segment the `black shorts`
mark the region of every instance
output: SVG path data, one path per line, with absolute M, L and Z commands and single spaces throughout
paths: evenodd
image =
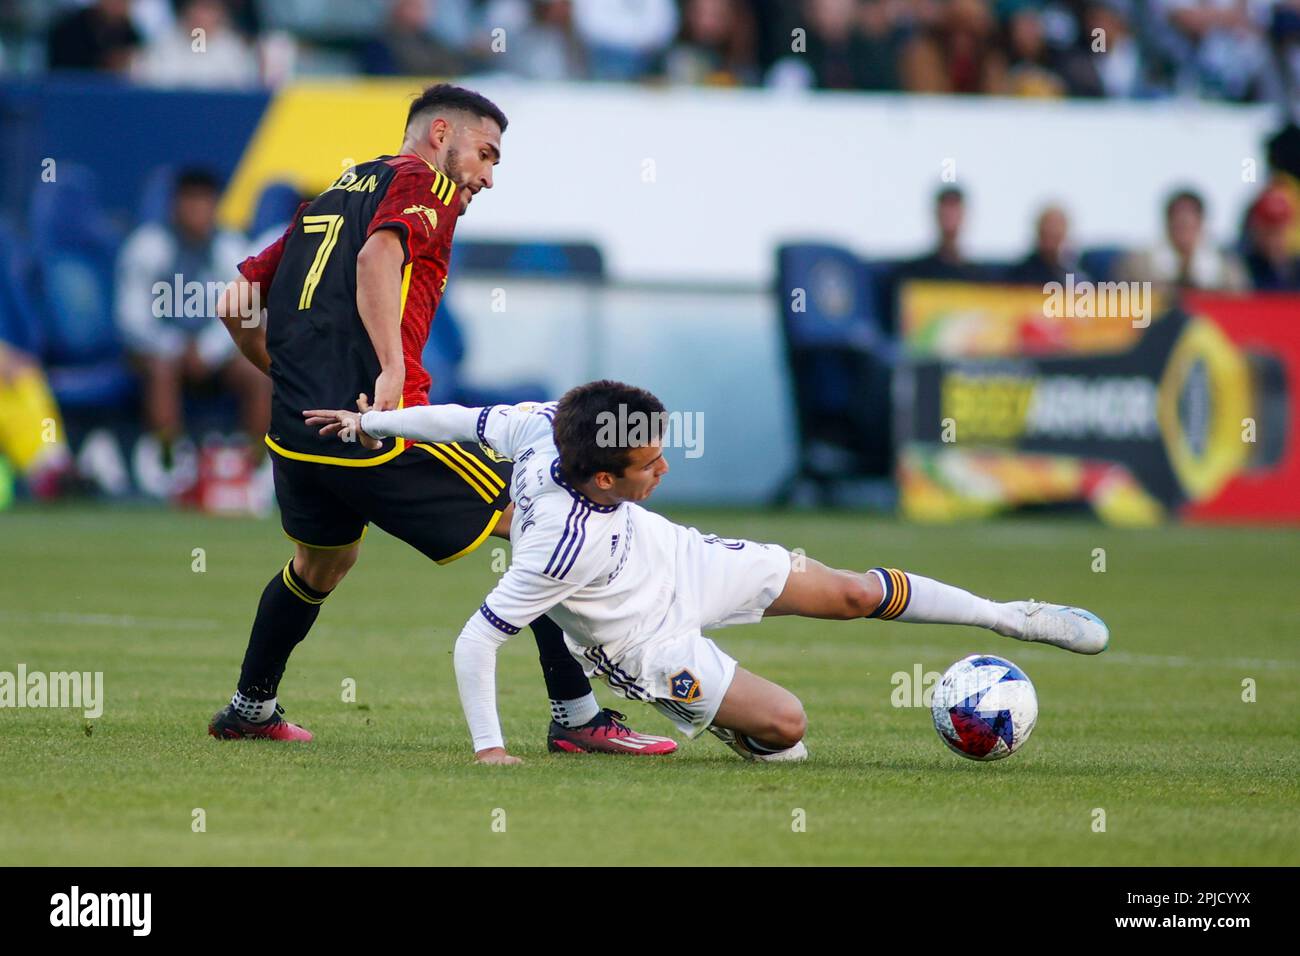
M 359 542 L 371 522 L 439 563 L 447 563 L 477 548 L 485 539 L 509 503 L 508 490 L 513 463 L 490 459 L 476 443 L 414 444 L 390 461 L 377 465 L 354 467 L 294 459 L 272 452 L 274 483 L 284 531 L 294 541 L 314 548 L 342 549 Z

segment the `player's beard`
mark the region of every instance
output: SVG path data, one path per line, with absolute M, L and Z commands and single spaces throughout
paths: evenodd
M 444 174 L 460 189 L 465 188 L 460 167 L 458 150 L 454 147 L 449 146 L 444 165 L 445 165 Z M 466 206 L 462 205 L 459 215 L 463 215 L 466 210 Z

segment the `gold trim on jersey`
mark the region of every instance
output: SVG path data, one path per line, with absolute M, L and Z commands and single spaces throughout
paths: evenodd
M 486 502 L 490 504 L 495 501 L 500 489 L 493 490 L 492 486 L 486 483 L 482 477 L 476 473 L 471 473 L 460 459 L 445 445 L 432 445 L 424 443 L 416 443 L 414 447 L 420 448 L 428 452 L 457 474 Z

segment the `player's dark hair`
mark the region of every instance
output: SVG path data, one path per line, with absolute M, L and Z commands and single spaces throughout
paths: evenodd
M 1165 218 L 1168 219 L 1176 205 L 1185 201 L 1193 204 L 1199 217 L 1204 218 L 1205 210 L 1205 203 L 1203 198 L 1196 190 L 1189 188 L 1183 188 L 1177 190 L 1170 195 L 1165 204 Z
M 183 191 L 194 190 L 203 190 L 218 194 L 220 190 L 220 183 L 216 175 L 211 171 L 202 167 L 187 167 L 182 169 L 176 174 L 173 185 L 173 195 L 178 194 Z
M 427 88 L 411 103 L 406 122 L 408 128 L 416 115 L 427 110 L 458 110 L 489 118 L 496 122 L 502 133 L 507 129 L 507 118 L 498 106 L 480 93 L 455 85 L 443 83 L 433 85 Z
M 936 206 L 952 201 L 960 203 L 964 203 L 965 199 L 965 195 L 962 189 L 956 186 L 946 186 L 938 191 L 935 195 L 935 202 Z
M 616 381 L 600 380 L 572 388 L 559 401 L 553 424 L 553 433 L 565 479 L 572 484 L 585 482 L 599 472 L 609 472 L 617 477 L 622 475 L 627 466 L 632 445 L 608 440 L 610 416 L 616 421 L 628 422 L 645 421 L 648 427 L 644 432 L 650 440 L 659 438 L 666 411 L 659 399 L 648 391 Z M 628 430 L 629 437 L 635 434 L 634 428 Z

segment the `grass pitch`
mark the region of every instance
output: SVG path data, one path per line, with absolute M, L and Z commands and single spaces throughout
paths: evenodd
M 1111 650 L 1094 659 L 1024 644 L 971 628 L 779 619 L 713 635 L 742 664 L 793 689 L 808 709 L 810 761 L 802 765 L 748 766 L 706 735 L 667 759 L 548 755 L 543 747 L 548 711 L 532 638 L 524 632 L 502 650 L 499 682 L 505 734 L 525 764 L 511 769 L 472 766 L 451 664 L 453 639 L 493 582 L 494 539 L 468 558 L 441 569 L 381 532 L 369 535 L 359 564 L 295 654 L 280 693 L 291 717 L 316 732 L 311 745 L 221 744 L 205 736 L 206 721 L 232 691 L 258 594 L 291 552 L 274 521 L 227 520 L 152 510 L 73 508 L 0 515 L 0 671 L 104 671 L 106 709 L 96 721 L 68 709 L 0 709 L 0 860 L 20 864 L 646 864 L 688 866 L 707 864 L 1299 864 L 1300 860 L 1300 604 L 1295 593 L 1300 533 L 1262 530 L 1173 528 L 1142 533 L 1044 519 L 928 529 L 854 515 L 676 512 L 672 517 L 721 534 L 777 541 L 843 567 L 901 566 L 1002 599 L 1033 597 L 1085 605 L 1105 617 L 1112 630 Z M 1024 751 L 991 765 L 962 760 L 939 742 L 925 707 L 894 705 L 921 694 L 894 675 L 939 671 L 977 650 L 1008 656 L 1026 669 L 1040 693 L 1040 720 Z M 671 732 L 661 716 L 597 687 L 598 695 L 648 732 Z M 356 681 L 356 703 L 342 700 L 346 678 Z M 1093 571 L 1097 548 L 1104 549 L 1106 571 Z M 206 570 L 193 570 L 200 547 Z

